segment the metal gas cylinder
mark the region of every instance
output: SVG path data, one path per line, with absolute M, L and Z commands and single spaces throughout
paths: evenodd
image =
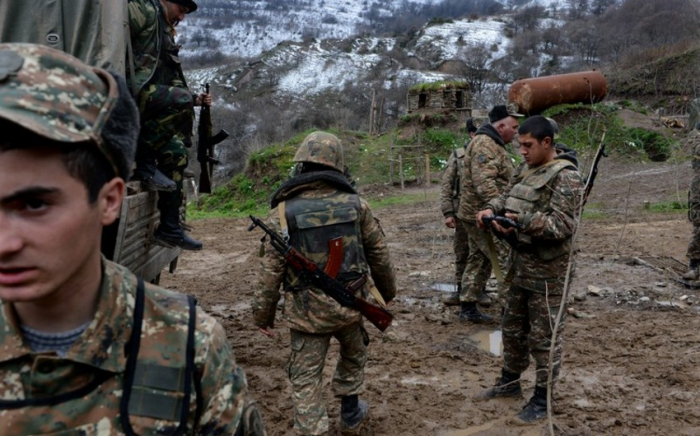
M 528 115 L 538 114 L 550 107 L 560 104 L 586 103 L 591 104 L 603 100 L 607 93 L 607 84 L 605 76 L 597 70 L 524 79 L 517 80 L 511 86 L 508 93 L 508 103 L 511 108 Z

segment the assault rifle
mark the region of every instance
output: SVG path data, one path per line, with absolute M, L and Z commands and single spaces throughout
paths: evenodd
M 604 129 L 601 139 L 600 143 L 592 164 L 588 177 L 587 177 L 584 189 L 583 197 L 581 205 L 581 210 L 585 206 L 593 186 L 596 177 L 598 173 L 598 166 L 600 161 L 602 157 L 607 157 L 605 149 L 606 145 L 604 141 L 606 133 Z
M 492 234 L 508 243 L 511 247 L 516 248 L 518 244 L 518 237 L 513 233 L 509 233 L 505 234 L 498 231 L 492 226 L 494 222 L 498 223 L 501 227 L 508 228 L 514 228 L 517 230 L 522 228 L 523 225 L 507 217 L 498 215 L 493 215 L 486 217 L 482 217 L 482 222 L 491 230 Z
M 202 105 L 200 112 L 198 127 L 198 137 L 197 160 L 200 164 L 201 169 L 199 183 L 199 192 L 204 193 L 211 193 L 211 177 L 214 165 L 220 164 L 220 162 L 214 158 L 214 146 L 226 139 L 230 135 L 224 130 L 220 130 L 217 134 L 212 136 L 213 126 L 211 116 L 211 108 L 207 105 Z M 209 83 L 205 84 L 206 94 L 210 93 Z
M 330 276 L 293 247 L 281 236 L 266 225 L 259 219 L 250 215 L 252 222 L 247 231 L 251 231 L 259 226 L 270 238 L 271 245 L 284 257 L 287 262 L 300 276 L 305 283 L 317 287 L 344 307 L 349 307 L 357 310 L 382 332 L 390 326 L 394 316 L 388 311 L 353 295 L 349 290 L 353 290 L 358 286 L 354 283 L 347 288 Z M 362 276 L 360 286 L 365 283 L 366 278 Z

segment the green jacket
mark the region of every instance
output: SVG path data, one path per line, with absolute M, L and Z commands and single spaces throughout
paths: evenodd
M 97 311 L 92 322 L 62 358 L 53 353 L 34 353 L 24 344 L 13 312 L 7 304 L 0 306 L 0 401 L 0 435 L 47 434 L 125 434 L 120 418 L 120 405 L 124 384 L 128 347 L 133 324 L 137 278 L 125 268 L 105 260 L 103 264 L 103 276 Z M 146 284 L 143 322 L 138 363 L 145 362 L 158 371 L 143 373 L 134 383 L 145 394 L 140 396 L 138 388 L 133 390 L 129 412 L 131 424 L 138 435 L 158 434 L 175 424 L 162 416 L 168 414 L 166 396 L 177 404 L 178 391 L 172 392 L 172 372 L 183 374 L 184 360 L 178 357 L 184 354 L 189 317 L 185 296 Z M 190 413 L 185 435 L 218 434 L 234 434 L 240 423 L 245 423 L 255 406 L 248 396 L 246 378 L 241 368 L 236 364 L 224 330 L 214 318 L 197 309 L 194 342 L 195 383 L 201 383 L 202 399 L 192 394 L 189 404 Z M 77 391 L 81 394 L 56 404 L 40 404 L 36 403 Z M 157 400 L 149 396 L 151 383 L 166 384 L 156 390 Z M 195 420 L 198 401 L 202 406 L 199 422 Z M 94 380 L 103 380 L 93 389 L 88 389 Z M 16 407 L 23 399 L 35 402 Z M 258 431 L 251 434 L 262 435 L 265 431 Z
M 157 0 L 128 0 L 129 26 L 130 30 L 134 69 L 133 74 L 129 72 L 126 76 L 133 93 L 136 97 L 146 84 L 150 83 L 187 88 L 182 75 L 178 51 L 179 47 L 174 42 L 175 30 L 166 23 L 163 14 L 162 8 Z M 130 61 L 126 67 L 131 68 Z
M 12 42 L 21 42 L 43 44 L 66 52 L 78 58 L 87 64 L 117 71 L 124 75 L 125 69 L 126 42 L 128 37 L 127 20 L 127 1 L 101 0 L 2 0 L 0 4 L 0 41 L 5 43 Z

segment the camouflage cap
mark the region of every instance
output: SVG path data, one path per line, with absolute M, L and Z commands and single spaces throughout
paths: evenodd
M 330 167 L 341 172 L 345 170 L 342 144 L 339 138 L 332 134 L 326 132 L 318 131 L 307 136 L 302 143 L 296 153 L 293 160 L 295 162 L 310 162 Z
M 187 14 L 189 14 L 196 11 L 198 8 L 197 4 L 192 0 L 167 0 L 173 3 L 175 3 L 184 6 L 188 8 L 188 10 Z
M 119 165 L 115 162 L 114 151 L 109 151 L 102 136 L 103 131 L 111 113 L 119 98 L 118 87 L 114 77 L 105 70 L 90 67 L 66 53 L 42 45 L 13 43 L 0 45 L 0 118 L 24 128 L 40 136 L 56 142 L 69 143 L 91 142 L 97 145 L 114 167 L 116 174 L 120 174 Z

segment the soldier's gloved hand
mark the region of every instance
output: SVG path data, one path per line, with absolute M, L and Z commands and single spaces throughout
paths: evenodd
M 506 228 L 506 227 L 501 226 L 498 222 L 494 222 L 493 224 L 497 231 L 502 232 L 500 233 L 506 234 L 514 232 L 516 229 L 513 227 Z M 510 219 L 517 223 L 518 221 L 518 213 L 514 213 L 506 212 L 505 217 Z
M 450 216 L 445 218 L 444 223 L 447 227 L 452 229 L 456 228 L 456 221 L 454 217 Z
M 477 226 L 482 229 L 486 229 L 486 226 L 482 220 L 483 217 L 490 217 L 495 215 L 491 209 L 484 209 L 486 210 L 482 210 L 477 213 L 476 218 Z

